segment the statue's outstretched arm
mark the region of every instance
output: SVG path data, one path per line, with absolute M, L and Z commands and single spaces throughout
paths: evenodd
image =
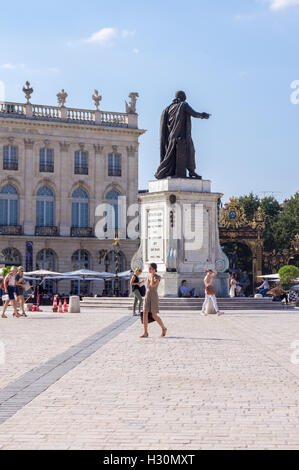
M 204 119 L 209 119 L 210 115 L 209 114 L 204 112 L 202 113 L 196 112 L 190 105 L 186 103 L 185 108 L 186 113 L 192 116 L 192 117 Z

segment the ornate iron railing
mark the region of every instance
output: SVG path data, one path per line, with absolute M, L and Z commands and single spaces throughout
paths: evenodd
M 35 229 L 35 236 L 58 236 L 58 227 L 54 226 L 36 226 Z
M 13 226 L 2 226 L 4 225 L 0 226 L 0 235 L 21 235 L 22 233 L 22 226 L 17 226 L 19 225 Z
M 91 227 L 86 228 L 72 227 L 71 230 L 71 236 L 74 237 L 92 237 L 93 235 L 93 231 Z

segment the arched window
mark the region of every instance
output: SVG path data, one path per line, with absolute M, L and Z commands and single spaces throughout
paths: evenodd
M 44 186 L 37 191 L 36 212 L 36 226 L 41 227 L 54 227 L 54 195 L 53 191 L 49 188 Z
M 87 228 L 89 225 L 89 207 L 88 194 L 83 189 L 79 188 L 73 192 L 72 197 L 72 227 L 79 228 Z
M 17 189 L 12 185 L 6 185 L 1 189 L 0 194 L 0 226 L 14 226 L 18 225 L 18 207 L 19 205 L 18 200 L 19 198 Z
M 15 146 L 4 146 L 3 149 L 3 170 L 18 170 L 18 154 L 17 147 Z
M 108 155 L 108 176 L 121 176 L 121 156 L 120 154 L 112 153 Z
M 90 269 L 90 255 L 88 251 L 84 250 L 77 250 L 72 256 L 71 260 L 72 262 L 72 270 L 75 271 L 82 269 Z M 87 295 L 89 291 L 89 285 L 88 281 L 72 281 L 71 284 L 71 292 L 74 293 L 79 294 L 82 292 Z
M 36 269 L 40 270 L 45 269 L 43 270 L 56 271 L 56 264 L 57 266 L 56 259 L 57 259 L 56 255 L 54 251 L 50 249 L 44 249 L 39 252 L 38 253 L 36 259 Z
M 76 151 L 75 154 L 75 174 L 87 175 L 88 173 L 88 157 L 87 152 L 83 151 Z
M 36 259 L 36 269 L 40 270 L 45 269 L 43 270 L 56 271 L 57 269 L 57 257 L 54 251 L 50 249 L 44 249 L 39 252 L 38 253 Z M 56 290 L 55 287 L 55 281 L 47 280 L 42 285 L 42 289 L 43 289 L 47 292 L 52 292 L 52 293 Z
M 21 255 L 19 251 L 17 249 L 13 248 L 6 248 L 1 251 L 0 256 L 0 264 L 20 266 L 22 263 Z
M 108 233 L 112 230 L 118 230 L 121 225 L 120 221 L 119 200 L 119 199 L 121 195 L 118 191 L 114 190 L 110 190 L 107 194 L 106 196 L 107 206 L 107 229 Z

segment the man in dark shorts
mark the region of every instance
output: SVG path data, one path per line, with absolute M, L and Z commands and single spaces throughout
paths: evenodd
M 5 300 L 2 313 L 2 318 L 7 318 L 6 314 L 5 313 L 10 302 L 12 302 L 13 309 L 14 311 L 13 315 L 16 317 L 20 317 L 20 316 L 17 311 L 17 304 L 15 296 L 16 296 L 16 283 L 15 278 L 17 271 L 16 267 L 12 266 L 10 271 L 7 275 L 4 280 L 4 289 L 5 295 L 9 295 L 7 300 Z

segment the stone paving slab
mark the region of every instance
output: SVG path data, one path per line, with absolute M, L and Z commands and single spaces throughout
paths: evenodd
M 53 313 L 49 307 L 43 307 L 44 312 L 29 313 L 27 318 L 12 318 L 10 308 L 9 318 L 5 319 L 0 318 L 0 342 L 4 343 L 5 349 L 5 364 L 0 364 L 0 390 L 26 373 L 34 368 L 39 367 L 47 361 L 61 353 L 76 344 L 125 315 L 127 313 L 121 312 L 101 312 L 100 316 L 97 312 L 86 314 L 86 309 L 81 309 L 82 314 L 69 314 L 71 313 L 59 314 Z
M 138 321 L 95 352 L 6 421 L 0 425 L 0 448 L 5 449 L 230 449 L 297 449 L 299 445 L 299 420 L 298 405 L 299 365 L 291 364 L 291 343 L 299 338 L 299 313 L 242 312 L 230 313 L 222 317 L 201 317 L 197 314 L 179 314 L 163 315 L 169 334 L 166 338 L 159 338 L 160 330 L 156 324 L 150 325 L 150 339 L 139 339 L 141 325 Z

